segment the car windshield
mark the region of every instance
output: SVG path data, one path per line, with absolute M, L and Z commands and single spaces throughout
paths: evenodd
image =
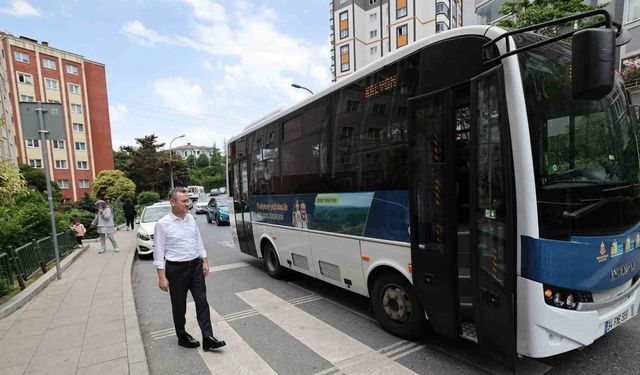
M 541 237 L 561 239 L 567 239 L 574 235 L 599 235 L 619 233 L 630 228 L 637 223 L 640 216 L 640 168 L 636 125 L 632 119 L 628 107 L 628 102 L 622 81 L 619 77 L 612 92 L 599 101 L 572 100 L 571 89 L 571 49 L 570 44 L 559 42 L 523 52 L 519 55 L 529 123 L 535 174 Z M 524 46 L 538 40 L 536 36 L 526 35 L 517 36 L 516 42 Z
M 141 219 L 141 223 L 155 222 L 164 216 L 171 212 L 171 206 L 167 205 L 168 206 L 156 206 L 148 207 L 145 209 Z
M 229 203 L 228 200 L 217 200 L 216 203 L 218 208 L 228 208 Z

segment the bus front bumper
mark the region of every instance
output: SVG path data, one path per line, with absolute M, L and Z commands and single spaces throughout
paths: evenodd
M 637 283 L 615 300 L 613 304 L 596 310 L 588 311 L 581 311 L 569 310 L 547 305 L 544 300 L 543 293 L 543 284 L 518 276 L 517 281 L 518 288 L 517 319 L 517 350 L 518 354 L 536 358 L 549 357 L 592 344 L 595 340 L 609 332 L 609 326 L 626 322 L 637 315 L 640 304 L 640 289 Z

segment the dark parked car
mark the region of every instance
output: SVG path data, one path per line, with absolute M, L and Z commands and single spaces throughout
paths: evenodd
M 229 204 L 228 199 L 224 198 L 211 198 L 208 203 L 205 211 L 207 222 L 210 223 L 216 222 L 218 226 L 225 224 L 229 224 Z

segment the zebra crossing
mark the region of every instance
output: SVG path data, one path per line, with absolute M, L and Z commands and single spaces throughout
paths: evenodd
M 332 365 L 314 375 L 357 374 L 416 374 L 396 361 L 425 347 L 417 343 L 401 340 L 377 350 L 372 349 L 346 334 L 336 329 L 297 307 L 302 304 L 322 300 L 322 297 L 311 293 L 300 297 L 285 300 L 262 288 L 234 293 L 252 308 L 221 316 L 214 308 L 210 309 L 214 332 L 226 341 L 228 345 L 224 349 L 214 353 L 198 351 L 211 374 L 277 374 L 256 352 L 228 323 L 234 321 L 260 315 L 268 319 Z M 186 329 L 190 332 L 199 332 L 195 312 L 195 304 L 191 302 L 187 304 Z M 175 339 L 175 331 L 173 327 L 151 332 L 151 340 Z

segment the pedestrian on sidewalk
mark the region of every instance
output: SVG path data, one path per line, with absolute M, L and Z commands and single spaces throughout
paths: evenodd
M 134 221 L 136 213 L 136 211 L 131 199 L 127 199 L 127 200 L 123 206 L 123 209 L 126 221 L 126 226 L 128 232 L 129 228 L 130 227 L 132 231 L 133 229 L 134 231 Z
M 86 228 L 84 226 L 81 222 L 79 218 L 75 218 L 74 223 L 71 228 L 74 233 L 77 242 L 79 247 L 82 247 L 82 241 L 84 236 L 86 232 Z
M 207 301 L 205 277 L 209 274 L 209 268 L 206 250 L 195 219 L 189 212 L 189 199 L 186 188 L 179 187 L 171 190 L 169 197 L 171 208 L 171 212 L 159 220 L 155 226 L 154 235 L 154 265 L 157 269 L 160 290 L 169 292 L 172 306 L 172 314 L 179 345 L 188 348 L 197 348 L 201 344 L 185 331 L 185 320 L 187 291 L 190 291 L 195 303 L 197 320 L 202 333 L 203 341 L 202 346 L 204 351 L 214 350 L 226 345 L 225 341 L 217 340 L 214 336 L 210 316 L 209 305 Z
M 112 210 L 104 200 L 99 200 L 95 203 L 98 208 L 98 213 L 92 223 L 92 226 L 97 226 L 97 230 L 99 234 L 100 238 L 101 249 L 99 250 L 99 254 L 106 252 L 106 238 L 108 237 L 116 252 L 120 252 L 116 241 L 114 237 L 115 228 L 114 221 L 114 216 Z

